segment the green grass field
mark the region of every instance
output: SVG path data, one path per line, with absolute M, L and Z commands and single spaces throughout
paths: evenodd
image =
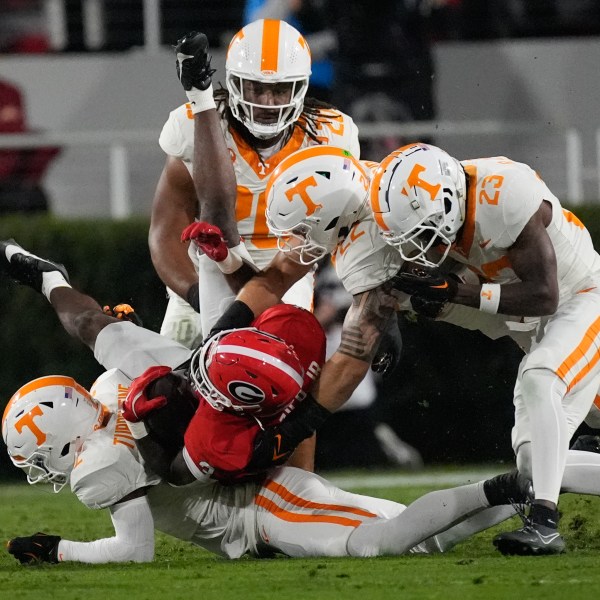
M 502 557 L 492 546 L 491 539 L 500 528 L 485 531 L 444 555 L 393 557 L 370 559 L 296 559 L 280 558 L 268 560 L 245 559 L 230 561 L 215 557 L 204 551 L 161 534 L 157 535 L 156 560 L 153 564 L 95 565 L 68 564 L 22 567 L 5 551 L 0 552 L 0 598 L 15 600 L 35 599 L 92 600 L 219 599 L 355 599 L 368 600 L 382 598 L 467 600 L 471 598 L 502 599 L 543 598 L 547 600 L 584 597 L 600 590 L 600 498 L 565 494 L 560 502 L 564 515 L 561 527 L 569 549 L 568 554 L 554 557 Z M 108 512 L 87 510 L 67 489 L 55 496 L 45 488 L 13 483 L 0 485 L 0 537 L 4 540 L 16 535 L 28 535 L 39 530 L 78 540 L 89 540 L 113 534 Z M 429 485 L 389 485 L 371 471 L 369 481 L 356 477 L 351 490 L 407 503 L 435 487 Z M 516 518 L 499 526 L 505 530 L 519 523 Z

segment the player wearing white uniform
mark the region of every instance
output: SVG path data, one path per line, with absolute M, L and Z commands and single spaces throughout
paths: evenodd
M 220 227 L 232 251 L 262 270 L 276 253 L 276 240 L 269 232 L 265 218 L 265 187 L 270 174 L 287 155 L 306 146 L 330 144 L 346 148 L 358 157 L 359 149 L 357 128 L 350 117 L 313 99 L 305 98 L 311 67 L 310 52 L 305 40 L 298 31 L 283 21 L 259 20 L 246 26 L 234 36 L 228 50 L 226 62 L 226 90 L 212 91 L 210 62 L 205 35 L 192 32 L 177 45 L 178 72 L 191 101 L 172 112 L 160 135 L 160 145 L 167 155 L 167 162 L 155 195 L 150 232 L 150 250 L 158 274 L 172 291 L 162 332 L 190 346 L 200 334 L 197 317 L 190 308 L 189 301 L 201 314 L 201 328 L 205 336 L 234 295 L 216 264 L 192 248 L 190 252 L 196 271 L 188 260 L 180 240 L 181 233 L 201 212 L 203 220 Z M 234 175 L 225 182 L 235 197 L 234 205 L 216 199 L 210 188 L 219 186 L 213 179 L 221 159 L 233 162 Z M 285 301 L 310 309 L 312 304 L 313 282 L 311 271 L 288 292 Z M 225 135 L 226 148 L 205 150 L 212 136 Z M 203 170 L 208 170 L 208 177 L 198 179 Z
M 91 542 L 76 542 L 41 533 L 9 540 L 8 551 L 23 563 L 77 561 L 92 563 L 153 560 L 155 528 L 232 559 L 248 553 L 257 556 L 281 553 L 291 556 L 370 556 L 411 551 L 435 551 L 446 548 L 483 527 L 479 516 L 492 512 L 498 521 L 514 513 L 507 500 L 525 501 L 528 483 L 512 474 L 457 488 L 428 494 L 405 510 L 402 504 L 343 492 L 314 474 L 289 467 L 274 469 L 263 481 L 224 487 L 208 480 L 177 489 L 162 483 L 141 463 L 132 435 L 119 410 L 133 377 L 152 364 L 177 365 L 190 351 L 177 343 L 129 323 L 124 323 L 105 314 L 93 299 L 71 288 L 64 267 L 30 254 L 12 241 L 1 242 L 0 266 L 8 275 L 46 295 L 67 331 L 91 347 L 99 361 L 108 368 L 88 392 L 68 376 L 41 377 L 25 385 L 10 399 L 2 418 L 2 435 L 13 463 L 26 472 L 30 483 L 49 482 L 57 492 L 69 482 L 72 490 L 88 508 L 109 508 L 116 535 Z M 446 531 L 456 521 L 472 515 L 472 519 Z M 445 532 L 436 539 L 426 539 L 439 532 Z
M 499 535 L 494 542 L 503 553 L 559 553 L 565 545 L 557 530 L 558 514 L 556 507 L 561 485 L 593 486 L 598 477 L 600 460 L 590 453 L 583 466 L 579 456 L 567 451 L 570 438 L 591 409 L 600 381 L 600 258 L 585 227 L 577 217 L 561 207 L 560 202 L 531 168 L 502 156 L 459 162 L 437 147 L 415 143 L 395 151 L 383 161 L 372 183 L 371 206 L 384 238 L 409 262 L 397 277 L 395 285 L 414 298 L 452 304 L 442 314 L 446 320 L 461 322 L 470 317 L 471 327 L 486 330 L 492 316 L 500 329 L 519 341 L 526 354 L 520 366 L 514 392 L 515 424 L 512 437 L 519 470 L 533 477 L 535 500 L 528 520 L 521 530 Z M 444 263 L 446 257 L 466 266 L 478 277 L 474 283 L 459 282 L 435 269 Z

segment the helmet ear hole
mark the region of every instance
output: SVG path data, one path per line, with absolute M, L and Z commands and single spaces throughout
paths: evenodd
M 69 442 L 65 444 L 61 452 L 60 453 L 60 457 L 63 457 L 67 455 L 69 451 L 70 447 L 70 442 Z
M 337 224 L 339 220 L 339 217 L 335 217 L 324 229 L 325 231 L 329 231 L 329 230 L 334 228 Z

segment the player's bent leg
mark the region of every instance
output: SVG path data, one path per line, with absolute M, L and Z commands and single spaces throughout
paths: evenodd
M 569 442 L 568 423 L 561 404 L 566 391 L 566 385 L 555 373 L 547 369 L 527 369 L 522 376 L 522 388 L 525 406 L 528 414 L 531 433 L 531 466 L 536 500 L 546 500 L 557 504 Z
M 191 353 L 188 348 L 155 332 L 137 326 L 130 322 L 124 322 L 118 321 L 104 328 L 98 335 L 94 351 L 94 355 L 97 361 L 107 369 L 118 368 L 131 379 L 139 376 L 149 367 L 157 365 L 169 366 L 174 368 L 182 364 L 190 357 Z
M 483 488 L 483 482 L 446 490 L 431 492 L 413 502 L 405 511 L 393 519 L 363 523 L 352 532 L 348 540 L 348 555 L 362 557 L 404 554 L 424 540 L 451 527 L 462 519 L 489 507 Z
M 317 475 L 291 467 L 283 467 L 274 471 L 264 484 L 255 498 L 257 529 L 261 545 L 265 545 L 272 550 L 292 557 L 347 556 L 347 544 L 350 534 L 363 523 L 382 519 L 386 522 L 400 514 L 405 507 L 392 501 L 364 496 L 344 491 Z
M 499 506 L 517 502 L 525 502 L 529 493 L 530 483 L 514 471 L 477 483 L 428 493 L 409 505 L 406 510 L 396 517 L 387 521 L 366 522 L 355 529 L 348 539 L 348 553 L 352 556 L 373 556 L 387 554 L 396 555 L 408 552 L 423 541 L 449 529 L 468 518 L 470 518 L 491 506 Z

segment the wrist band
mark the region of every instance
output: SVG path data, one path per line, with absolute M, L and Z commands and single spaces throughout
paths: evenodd
M 201 90 L 194 88 L 185 92 L 191 105 L 191 110 L 194 115 L 208 110 L 216 108 L 216 104 L 214 100 L 212 84 L 205 90 Z
M 223 261 L 217 262 L 217 265 L 221 271 L 225 274 L 230 274 L 238 270 L 242 266 L 243 262 L 242 258 L 239 252 L 241 244 L 233 248 L 229 248 L 227 256 Z
M 496 314 L 498 310 L 500 299 L 501 288 L 500 284 L 483 284 L 480 293 L 480 303 L 479 310 L 492 314 Z
M 149 434 L 143 421 L 136 422 L 132 422 L 126 421 L 133 438 L 137 440 L 145 437 Z

